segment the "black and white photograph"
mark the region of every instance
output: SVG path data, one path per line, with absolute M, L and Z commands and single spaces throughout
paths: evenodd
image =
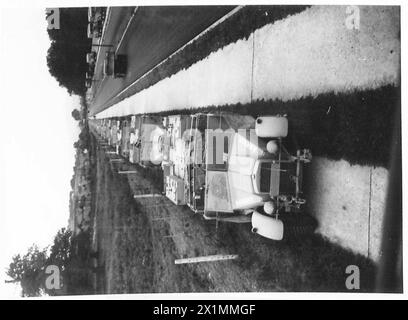
M 67 297 L 150 299 L 167 297 L 188 299 L 248 299 L 277 294 L 284 299 L 295 293 L 355 299 L 393 294 L 397 299 L 403 297 L 403 190 L 407 169 L 403 164 L 404 107 L 405 91 L 400 90 L 407 74 L 402 74 L 401 26 L 406 26 L 401 3 L 362 2 L 309 4 L 300 2 L 149 2 L 57 1 L 7 2 L 1 5 L 0 28 L 2 118 L 0 158 L 0 297 L 4 299 L 63 299 Z M 251 309 L 220 306 L 213 314 L 251 313 Z M 153 315 L 172 313 L 164 307 L 152 310 Z

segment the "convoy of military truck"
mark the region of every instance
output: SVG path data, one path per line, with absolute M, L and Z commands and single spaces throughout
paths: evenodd
M 251 116 L 229 113 L 205 114 L 200 113 L 191 115 L 175 115 L 163 117 L 156 115 L 135 115 L 111 119 L 89 120 L 97 134 L 115 148 L 116 153 L 131 163 L 141 166 L 158 166 L 163 170 L 163 193 L 176 205 L 186 205 L 195 213 L 203 214 L 204 219 L 238 223 L 251 223 L 253 232 L 272 240 L 282 240 L 286 234 L 296 231 L 305 232 L 312 228 L 314 220 L 303 212 L 305 201 L 302 195 L 302 176 L 303 166 L 312 160 L 310 150 L 296 150 L 295 154 L 290 154 L 284 145 L 283 140 L 288 134 L 288 119 L 284 116 L 262 116 L 255 119 Z M 126 77 L 127 57 L 108 50 L 105 55 L 103 63 L 103 76 Z M 106 14 L 105 7 L 89 8 L 89 21 L 88 37 L 97 40 L 103 36 L 103 24 Z M 91 88 L 93 83 L 97 56 L 97 52 L 93 51 L 86 55 L 89 70 L 86 76 L 86 87 Z M 89 88 L 89 99 L 93 94 Z
M 111 119 L 94 119 L 89 121 L 93 131 L 115 149 L 116 153 L 131 163 L 144 167 L 148 166 L 161 167 L 163 174 L 163 193 L 176 205 L 187 205 L 194 213 L 201 214 L 204 219 L 236 223 L 251 223 L 253 232 L 269 239 L 282 240 L 286 234 L 305 233 L 313 229 L 313 219 L 304 212 L 305 200 L 302 195 L 302 173 L 304 165 L 311 161 L 311 153 L 308 149 L 299 150 L 293 155 L 288 152 L 282 142 L 288 133 L 288 121 L 286 116 L 263 116 L 255 119 L 251 116 L 229 113 L 206 114 L 200 113 L 191 115 L 175 115 L 163 117 L 158 115 L 135 115 Z

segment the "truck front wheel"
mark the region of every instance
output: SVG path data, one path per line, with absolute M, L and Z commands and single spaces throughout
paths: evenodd
M 287 240 L 295 238 L 299 238 L 312 235 L 316 229 L 318 224 L 315 218 L 310 215 L 306 213 L 294 213 L 284 214 L 280 216 L 284 226 L 284 235 L 283 240 Z

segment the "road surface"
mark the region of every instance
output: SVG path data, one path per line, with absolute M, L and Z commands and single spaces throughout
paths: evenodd
M 92 90 L 94 97 L 90 105 L 90 115 L 94 115 L 106 108 L 107 103 L 112 103 L 117 94 L 153 67 L 165 59 L 175 51 L 234 8 L 230 6 L 167 6 L 153 7 L 146 6 L 142 7 L 111 7 L 107 14 L 106 23 L 102 44 L 114 47 L 101 47 L 95 72 L 95 81 Z M 103 59 L 107 50 L 112 50 L 119 54 L 126 54 L 128 58 L 128 74 L 123 78 L 103 77 Z

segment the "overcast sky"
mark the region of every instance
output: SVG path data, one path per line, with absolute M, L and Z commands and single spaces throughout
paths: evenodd
M 1 43 L 0 45 L 1 109 L 0 187 L 0 297 L 18 293 L 12 286 L 3 284 L 6 278 L 4 270 L 10 262 L 12 255 L 23 252 L 34 243 L 42 247 L 49 245 L 58 229 L 67 226 L 69 215 L 69 202 L 70 180 L 73 174 L 74 156 L 73 142 L 77 140 L 79 130 L 76 123 L 70 115 L 73 108 L 79 108 L 78 98 L 69 96 L 65 88 L 61 88 L 53 77 L 49 74 L 46 62 L 46 53 L 50 43 L 46 29 L 45 12 L 42 8 L 14 9 L 1 9 L 0 24 Z

